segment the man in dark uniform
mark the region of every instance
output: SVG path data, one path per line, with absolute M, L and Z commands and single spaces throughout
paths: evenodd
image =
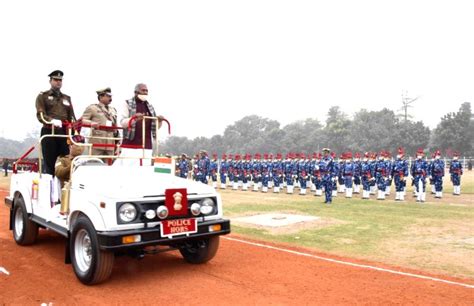
M 323 203 L 330 204 L 332 203 L 333 190 L 334 184 L 337 178 L 337 171 L 335 168 L 335 164 L 329 148 L 323 148 L 323 153 L 324 155 L 322 159 L 321 158 L 320 168 L 322 179 L 322 183 L 325 190 L 325 202 Z
M 63 123 L 76 121 L 70 96 L 66 95 L 61 92 L 63 72 L 58 69 L 49 74 L 51 87 L 48 91 L 42 92 L 36 97 L 36 112 L 37 118 L 43 125 L 41 132 L 41 136 L 54 134 L 59 135 L 66 135 L 67 131 Z M 62 137 L 45 137 L 41 143 L 42 153 L 44 161 L 44 166 L 43 173 L 54 175 L 55 167 L 55 163 L 58 156 L 64 156 L 69 154 L 69 149 L 66 138 Z
M 178 164 L 179 176 L 182 178 L 187 178 L 189 169 L 189 163 L 187 155 L 184 153 L 182 153 L 181 158 L 178 162 Z

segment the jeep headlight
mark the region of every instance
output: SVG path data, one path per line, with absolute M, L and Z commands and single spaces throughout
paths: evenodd
M 201 207 L 200 204 L 196 203 L 193 203 L 190 208 L 190 210 L 192 214 L 192 215 L 197 216 L 200 214 Z
M 215 213 L 216 209 L 216 207 L 214 201 L 210 198 L 206 198 L 202 200 L 200 204 L 201 204 L 201 208 L 200 209 L 201 213 L 205 215 L 209 215 Z
M 121 205 L 118 212 L 119 217 L 122 222 L 129 222 L 134 221 L 137 215 L 137 211 L 136 206 L 130 203 L 124 203 L 126 204 Z

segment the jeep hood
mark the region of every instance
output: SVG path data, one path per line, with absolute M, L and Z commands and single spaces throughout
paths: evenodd
M 155 173 L 153 167 L 149 166 L 136 167 L 124 166 L 80 166 L 73 174 L 72 178 L 73 188 L 79 188 L 95 194 L 112 198 L 138 198 L 156 196 L 164 196 L 166 189 L 182 188 L 186 188 L 188 194 L 215 194 L 214 188 L 208 185 L 179 177 L 169 174 Z

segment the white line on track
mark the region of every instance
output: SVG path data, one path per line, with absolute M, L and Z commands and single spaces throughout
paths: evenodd
M 382 268 L 374 266 L 360 264 L 338 260 L 319 256 L 317 255 L 306 253 L 296 251 L 253 242 L 247 241 L 245 240 L 227 237 L 221 237 L 228 240 L 242 243 L 259 247 L 270 249 L 293 254 L 322 260 L 334 263 L 356 267 L 360 268 L 373 270 L 395 274 L 400 275 L 428 280 L 460 286 L 472 289 L 474 289 L 474 285 L 458 282 L 437 278 L 416 274 Z
M 7 275 L 10 275 L 10 272 L 5 269 L 4 267 L 0 267 L 0 273 L 3 273 Z

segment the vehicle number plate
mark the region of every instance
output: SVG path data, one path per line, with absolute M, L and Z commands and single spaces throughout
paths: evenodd
M 161 237 L 171 237 L 177 235 L 196 233 L 197 231 L 197 224 L 196 219 L 177 219 L 173 220 L 166 220 L 162 221 L 161 226 Z

